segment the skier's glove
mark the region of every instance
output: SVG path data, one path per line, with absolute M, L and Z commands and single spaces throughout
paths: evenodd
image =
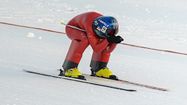
M 107 37 L 107 41 L 110 43 L 117 43 L 115 44 L 120 43 L 124 40 L 121 36 L 116 36 L 112 35 L 112 36 Z

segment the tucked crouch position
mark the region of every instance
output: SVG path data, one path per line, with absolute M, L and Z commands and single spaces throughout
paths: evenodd
M 118 23 L 116 19 L 114 17 L 110 16 L 103 16 L 102 14 L 95 12 L 87 12 L 76 16 L 70 20 L 66 26 L 66 31 L 67 35 L 72 41 L 62 67 L 63 67 L 64 71 L 63 74 L 61 73 L 58 75 L 64 75 L 68 77 L 77 78 L 84 78 L 84 77 L 78 68 L 79 63 L 82 57 L 82 55 L 85 50 L 88 46 L 90 44 L 93 50 L 92 59 L 90 64 L 92 76 L 96 76 L 111 79 L 117 79 L 117 78 L 107 66 L 110 56 L 111 52 L 115 49 L 116 45 L 122 41 L 124 39 L 120 36 L 115 36 L 118 32 Z M 86 31 L 81 31 L 77 29 L 70 27 L 71 26 L 77 27 Z

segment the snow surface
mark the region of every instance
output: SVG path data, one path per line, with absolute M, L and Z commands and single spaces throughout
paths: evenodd
M 186 102 L 187 74 L 187 56 L 152 51 L 120 45 L 117 48 L 112 54 L 109 66 L 113 71 L 117 75 L 122 79 L 168 88 L 170 92 L 162 92 L 129 85 L 124 86 L 124 87 L 136 89 L 139 91 L 135 93 L 132 93 L 115 90 L 63 80 L 56 79 L 27 74 L 22 71 L 23 68 L 33 70 L 55 74 L 57 74 L 56 69 L 61 68 L 65 56 L 70 43 L 70 40 L 64 35 L 30 29 L 21 28 L 0 24 L 0 105 L 83 105 L 154 105 L 186 105 L 187 101 Z M 79 0 L 74 1 L 66 0 L 17 0 L 13 1 L 9 0 L 0 0 L 0 21 L 9 22 L 46 28 L 63 31 L 65 27 L 58 23 L 62 20 L 67 21 L 74 16 L 80 13 L 93 10 L 98 11 L 104 14 L 114 16 L 119 20 L 120 26 L 120 34 L 124 37 L 126 42 L 139 45 L 144 45 L 149 47 L 174 50 L 183 52 L 187 52 L 187 24 L 186 5 L 187 1 L 183 0 L 159 0 L 155 1 L 151 0 L 112 0 L 109 2 L 97 0 L 89 0 L 85 1 Z M 85 52 L 80 64 L 79 69 L 85 73 L 90 73 L 89 63 L 91 58 L 92 50 L 90 46 Z

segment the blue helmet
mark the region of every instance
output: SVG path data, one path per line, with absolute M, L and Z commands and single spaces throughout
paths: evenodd
M 96 34 L 97 35 L 102 38 L 106 38 L 112 35 L 116 35 L 118 32 L 118 28 L 119 26 L 117 21 L 114 17 L 108 16 L 101 16 L 97 18 L 96 18 L 93 23 L 92 27 L 94 31 Z

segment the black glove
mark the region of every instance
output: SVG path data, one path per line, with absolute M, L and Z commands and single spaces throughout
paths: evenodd
M 112 36 L 107 37 L 108 42 L 111 43 L 121 43 L 124 39 L 120 36 L 116 36 L 112 35 Z

